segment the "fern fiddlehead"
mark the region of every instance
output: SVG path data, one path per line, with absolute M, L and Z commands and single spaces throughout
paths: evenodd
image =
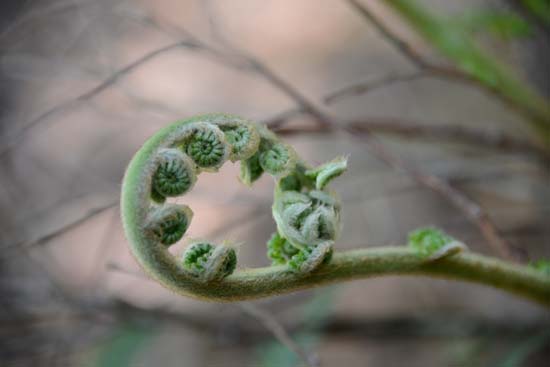
M 385 274 L 416 274 L 465 280 L 493 286 L 521 295 L 546 305 L 550 305 L 550 277 L 533 269 L 462 251 L 466 246 L 435 230 L 410 234 L 410 247 L 387 247 L 335 252 L 333 247 L 341 231 L 341 203 L 337 195 L 328 186 L 333 179 L 341 175 L 347 169 L 347 159 L 342 157 L 313 168 L 300 159 L 292 147 L 285 143 L 265 127 L 237 116 L 222 114 L 208 114 L 177 122 L 159 131 L 147 141 L 131 160 L 124 177 L 121 199 L 122 220 L 132 253 L 146 272 L 163 285 L 177 293 L 207 300 L 232 301 L 263 297 L 334 282 Z M 202 171 L 216 172 L 227 160 L 240 162 L 240 181 L 250 186 L 266 172 L 275 178 L 274 200 L 272 212 L 278 229 L 268 242 L 268 256 L 274 264 L 270 267 L 235 271 L 237 264 L 236 250 L 228 245 L 200 241 L 189 244 L 181 257 L 174 256 L 167 249 L 183 237 L 193 218 L 193 211 L 187 206 L 167 202 L 167 198 L 183 195 L 191 191 Z
M 174 244 L 182 238 L 188 227 L 192 218 L 193 213 L 188 206 L 172 204 L 168 204 L 163 207 L 152 209 L 150 214 L 147 218 L 145 228 L 155 240 L 167 246 Z
M 467 246 L 461 242 L 456 240 L 438 229 L 432 228 L 422 228 L 414 231 L 409 234 L 409 246 L 428 261 L 433 261 L 459 253 L 467 250 Z
M 208 282 L 222 279 L 231 274 L 235 270 L 237 262 L 236 254 L 233 248 L 223 245 L 215 246 L 207 242 L 198 242 L 192 244 L 187 248 L 182 257 L 183 267 L 187 270 L 194 276 L 204 282 Z
M 152 180 L 152 199 L 162 202 L 165 197 L 170 197 L 182 195 L 191 189 L 196 180 L 195 168 L 190 158 L 177 149 L 167 149 L 159 151 L 157 167 Z

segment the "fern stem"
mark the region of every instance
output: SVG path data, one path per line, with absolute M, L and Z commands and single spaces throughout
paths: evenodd
M 340 204 L 330 191 L 320 191 L 330 179 L 341 174 L 346 168 L 345 158 L 339 158 L 315 169 L 308 169 L 303 162 L 297 160 L 291 147 L 279 141 L 275 135 L 261 126 L 256 127 L 247 121 L 235 116 L 219 114 L 209 114 L 177 122 L 160 131 L 147 141 L 130 162 L 123 182 L 121 200 L 122 221 L 131 251 L 146 273 L 164 286 L 179 294 L 210 301 L 240 301 L 276 295 L 336 282 L 386 275 L 421 275 L 467 281 L 486 285 L 510 292 L 550 307 L 550 277 L 534 269 L 467 252 L 435 259 L 423 255 L 411 247 L 389 247 L 362 249 L 333 253 L 332 248 L 338 232 Z M 255 177 L 265 169 L 276 178 L 274 214 L 283 241 L 289 241 L 290 248 L 285 247 L 283 242 L 273 243 L 272 252 L 283 251 L 277 259 L 284 262 L 286 254 L 293 257 L 285 265 L 237 271 L 230 275 L 237 263 L 235 251 L 224 245 L 199 244 L 185 252 L 183 260 L 177 259 L 168 250 L 168 246 L 182 237 L 193 216 L 191 209 L 184 205 L 165 203 L 153 185 L 155 175 L 166 160 L 165 150 L 192 144 L 197 156 L 212 151 L 210 141 L 215 141 L 216 148 L 222 152 L 220 161 L 206 161 L 205 167 L 188 168 L 186 163 L 176 167 L 174 162 L 167 165 L 164 180 L 185 180 L 186 187 L 178 191 L 184 192 L 192 185 L 191 174 L 218 167 L 227 159 L 253 159 L 256 150 L 265 154 L 264 162 L 245 178 Z M 204 145 L 192 142 L 198 132 L 207 138 Z M 173 192 L 166 190 L 165 195 Z

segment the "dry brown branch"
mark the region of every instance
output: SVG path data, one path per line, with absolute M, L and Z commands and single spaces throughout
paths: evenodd
M 404 173 L 409 177 L 420 184 L 440 194 L 444 197 L 454 206 L 462 212 L 472 223 L 476 224 L 485 239 L 495 252 L 505 259 L 513 261 L 521 260 L 525 260 L 525 253 L 517 249 L 512 247 L 510 243 L 503 238 L 485 210 L 476 202 L 452 186 L 445 180 L 434 175 L 426 174 L 408 164 L 395 155 L 390 152 L 373 136 L 367 135 L 366 138 L 369 150 L 380 159 L 395 169 Z M 353 136 L 358 132 L 351 127 L 345 129 Z
M 118 200 L 90 209 L 83 215 L 64 225 L 50 232 L 35 239 L 7 245 L 2 247 L 2 250 L 5 250 L 15 248 L 24 249 L 44 244 L 57 237 L 75 228 L 76 228 L 90 219 L 118 205 Z
M 202 52 L 219 62 L 237 69 L 251 69 L 262 75 L 300 105 L 299 109 L 286 111 L 264 122 L 270 127 L 275 129 L 286 122 L 290 118 L 302 112 L 308 112 L 321 121 L 325 120 L 317 113 L 321 108 L 302 94 L 298 90 L 269 70 L 261 63 L 238 50 L 228 42 L 222 39 L 223 43 L 231 48 L 231 53 L 225 53 L 207 44 L 183 28 L 166 24 L 150 17 L 145 17 L 138 20 L 167 34 L 184 39 L 146 54 L 113 74 L 95 87 L 75 98 L 64 102 L 53 107 L 29 122 L 25 123 L 23 128 L 16 133 L 7 135 L 1 139 L 4 143 L 0 145 L 0 157 L 4 154 L 21 140 L 23 136 L 40 123 L 50 117 L 66 111 L 75 106 L 94 97 L 115 83 L 119 79 L 153 58 L 175 48 L 182 47 Z M 366 119 L 369 130 L 391 134 L 414 136 L 431 137 L 450 141 L 454 139 L 463 143 L 481 144 L 498 149 L 536 154 L 542 159 L 547 160 L 548 154 L 544 149 L 524 141 L 518 141 L 510 137 L 501 135 L 456 128 L 417 126 L 393 122 L 388 124 L 370 123 L 371 119 Z M 425 68 L 425 64 L 421 57 L 405 43 L 397 38 L 365 8 L 367 19 L 371 19 L 383 35 L 417 65 L 421 65 L 424 69 L 410 74 L 389 75 L 353 85 L 333 92 L 324 97 L 325 102 L 332 103 L 347 97 L 361 93 L 365 93 L 394 83 L 408 81 L 424 77 L 448 75 L 447 71 L 441 74 L 436 67 Z
M 171 27 L 155 20 L 154 18 L 146 17 L 138 20 L 145 24 L 155 28 L 170 35 L 177 35 L 179 39 L 177 42 L 162 47 L 145 54 L 112 74 L 99 84 L 85 92 L 75 97 L 60 103 L 47 110 L 31 120 L 23 124 L 23 127 L 11 133 L 6 134 L 0 138 L 0 157 L 2 157 L 8 152 L 39 124 L 54 116 L 69 110 L 94 97 L 113 85 L 121 78 L 125 76 L 152 59 L 167 52 L 180 48 L 184 48 L 203 52 L 206 56 L 210 57 L 214 60 L 238 69 L 244 69 L 253 67 L 243 58 L 225 53 L 215 48 L 200 40 L 195 36 L 183 28 L 177 27 Z
M 44 244 L 56 238 L 81 225 L 90 219 L 118 205 L 118 200 L 102 206 L 100 206 L 90 209 L 81 216 L 58 228 L 38 237 L 38 238 L 32 240 L 19 242 L 1 247 L 2 250 L 8 250 L 14 248 L 25 248 L 25 249 Z M 208 236 L 217 236 L 227 231 L 227 229 L 235 227 L 235 223 L 241 223 L 260 218 L 262 213 L 266 213 L 263 207 L 262 209 L 262 205 L 268 205 L 267 201 L 266 203 L 260 203 L 251 211 L 224 224 L 210 232 Z M 112 229 L 112 222 L 106 232 L 109 233 Z M 238 200 L 237 197 L 229 202 L 234 202 Z M 118 213 L 114 213 L 113 222 Z M 110 237 L 107 235 L 104 236 L 104 240 Z
M 119 229 L 120 223 L 120 214 L 119 210 L 113 210 L 110 217 L 100 238 L 97 250 L 95 254 L 91 259 L 92 264 L 88 279 L 88 283 L 94 285 L 92 292 L 97 290 L 103 284 L 102 280 L 105 273 L 102 270 L 105 260 L 109 258 L 109 252 L 112 247 L 113 242 L 112 238 Z
M 197 48 L 204 51 L 214 57 L 225 65 L 254 72 L 265 79 L 299 105 L 301 110 L 309 113 L 322 121 L 322 115 L 317 114 L 322 108 L 303 94 L 289 83 L 274 73 L 261 62 L 233 44 L 223 37 L 217 30 L 214 34 L 220 43 L 224 45 L 227 50 L 225 52 L 207 43 L 180 26 L 172 25 L 154 18 L 145 18 L 146 23 L 170 35 L 184 37 L 193 41 Z M 282 113 L 277 119 L 283 121 L 294 113 L 291 111 Z M 276 120 L 271 123 L 276 125 Z
M 142 24 L 153 28 L 171 37 L 175 40 L 179 40 L 183 39 L 193 44 L 193 47 L 189 49 L 192 50 L 202 52 L 203 55 L 220 64 L 231 67 L 238 70 L 246 70 L 251 67 L 245 58 L 243 58 L 240 54 L 228 52 L 212 45 L 201 39 L 186 29 L 178 25 L 171 24 L 170 22 L 163 19 L 162 20 L 157 17 L 147 15 L 143 17 L 134 19 Z
M 51 117 L 77 106 L 81 103 L 90 99 L 96 96 L 117 82 L 119 79 L 128 74 L 140 66 L 160 55 L 172 50 L 182 47 L 193 48 L 197 46 L 188 40 L 183 40 L 154 50 L 140 57 L 112 74 L 96 86 L 85 92 L 75 97 L 54 106 L 33 119 L 23 124 L 22 128 L 11 134 L 4 135 L 0 140 L 0 158 L 17 144 L 27 134 L 37 125 Z
M 104 268 L 108 271 L 116 272 L 135 277 L 150 281 L 152 280 L 144 273 L 140 271 L 138 271 L 127 269 L 119 264 L 114 262 L 108 262 Z
M 356 0 L 348 0 L 348 4 L 359 14 L 366 19 L 369 23 L 373 25 L 383 38 L 397 50 L 412 63 L 420 69 L 430 68 L 431 66 L 419 53 L 406 42 L 400 38 L 394 33 L 371 12 L 369 8 L 365 6 Z
M 364 118 L 359 120 L 345 122 L 344 126 L 360 134 L 378 133 L 405 138 L 418 138 L 431 140 L 439 142 L 467 144 L 483 149 L 492 149 L 503 152 L 525 154 L 536 158 L 545 164 L 550 165 L 550 152 L 526 140 L 519 139 L 506 134 L 495 131 L 468 128 L 458 125 L 436 125 L 398 119 L 387 118 Z M 293 135 L 324 133 L 329 133 L 334 130 L 318 126 L 306 127 L 283 126 L 286 120 L 296 115 L 300 112 L 294 109 L 292 114 L 281 115 L 272 120 L 268 120 L 268 126 L 279 134 L 288 136 Z
M 50 17 L 59 13 L 79 8 L 86 5 L 85 1 L 80 2 L 72 0 L 67 1 L 58 1 L 51 3 L 44 2 L 45 6 L 41 7 L 37 6 L 43 4 L 36 4 L 21 16 L 15 19 L 0 32 L 0 40 L 4 39 L 8 35 L 15 31 L 19 27 L 24 24 L 41 18 Z
M 264 309 L 250 303 L 239 303 L 240 308 L 247 314 L 260 322 L 268 330 L 272 333 L 279 342 L 298 356 L 306 366 L 315 367 L 320 366 L 319 358 L 314 354 L 308 353 L 295 342 L 285 329 L 278 321 L 276 318 Z
M 303 113 L 303 110 L 300 108 L 293 108 L 262 120 L 261 123 L 265 125 L 270 129 L 274 130 L 278 130 L 282 129 L 284 125 L 285 125 L 293 118 Z
M 345 86 L 330 93 L 323 98 L 324 103 L 329 104 L 335 103 L 346 98 L 371 92 L 377 89 L 389 86 L 393 84 L 404 82 L 409 82 L 418 79 L 433 76 L 432 72 L 426 71 L 416 71 L 411 73 L 401 74 L 390 74 Z

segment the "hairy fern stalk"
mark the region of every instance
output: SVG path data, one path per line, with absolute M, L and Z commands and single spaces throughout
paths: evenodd
M 317 167 L 312 167 L 300 159 L 293 148 L 263 126 L 239 117 L 225 114 L 207 114 L 176 122 L 153 135 L 135 155 L 128 166 L 122 186 L 121 209 L 124 228 L 133 255 L 146 272 L 164 286 L 179 294 L 212 301 L 236 301 L 265 297 L 340 281 L 390 274 L 424 275 L 469 281 L 497 287 L 550 307 L 550 275 L 533 267 L 527 267 L 468 252 L 466 246 L 435 229 L 421 229 L 410 234 L 409 246 L 372 248 L 335 252 L 333 246 L 340 233 L 341 201 L 328 184 L 347 170 L 347 158 L 340 157 Z M 278 230 L 268 241 L 268 255 L 272 261 L 272 267 L 238 270 L 235 249 L 228 245 L 201 241 L 190 244 L 179 259 L 167 250 L 183 237 L 193 218 L 193 212 L 188 206 L 169 203 L 165 199 L 185 194 L 192 189 L 200 172 L 216 172 L 227 160 L 240 162 L 240 180 L 249 187 L 265 172 L 275 179 L 274 201 L 272 211 Z

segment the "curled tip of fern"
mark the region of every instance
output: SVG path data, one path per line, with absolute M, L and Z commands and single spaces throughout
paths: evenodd
M 260 146 L 259 163 L 263 170 L 271 175 L 279 177 L 288 175 L 292 171 L 293 171 L 296 165 L 296 154 L 292 148 L 287 144 L 277 141 L 262 140 Z
M 165 197 L 169 197 L 178 196 L 183 194 L 190 190 L 196 181 L 196 176 L 193 163 L 187 156 L 177 149 L 163 149 L 158 153 L 157 162 L 157 168 L 153 176 L 151 198 L 157 202 L 163 202 Z
M 291 244 L 287 240 L 280 236 L 278 232 L 275 232 L 268 241 L 267 244 L 268 251 L 267 252 L 268 257 L 272 260 L 272 265 L 282 265 L 287 264 L 290 259 L 299 252 L 299 249 Z
M 260 164 L 259 159 L 259 153 L 257 152 L 252 156 L 245 160 L 241 161 L 240 168 L 240 174 L 239 178 L 241 182 L 248 186 L 251 186 L 253 182 L 260 178 L 264 171 Z
M 235 123 L 226 123 L 222 125 L 219 125 L 220 129 L 224 132 L 227 143 L 231 146 L 230 160 L 234 162 L 238 160 L 242 160 L 249 159 L 258 149 L 260 142 L 260 136 L 256 128 L 250 123 L 237 122 Z
M 338 201 L 327 193 L 314 190 L 307 193 L 301 193 L 294 191 L 287 191 L 277 194 L 273 208 L 273 215 L 277 225 L 280 234 L 294 245 L 298 246 L 317 245 L 329 241 L 334 241 L 338 238 L 340 231 L 340 209 Z
M 282 192 L 283 191 L 293 191 L 300 192 L 303 186 L 303 183 L 301 182 L 299 174 L 295 172 L 283 177 L 279 180 L 278 185 Z
M 209 123 L 199 122 L 195 124 L 193 132 L 184 144 L 184 149 L 187 154 L 195 163 L 198 167 L 205 169 L 216 170 L 223 165 L 229 155 L 230 148 L 225 139 L 224 133 L 216 126 Z
M 146 225 L 146 229 L 153 238 L 164 245 L 169 246 L 175 243 L 181 239 L 187 230 L 194 214 L 189 207 L 184 205 L 170 204 L 165 205 L 165 206 L 153 209 L 148 217 Z
M 132 159 L 124 176 L 121 199 L 121 210 L 123 225 L 132 252 L 145 271 L 163 285 L 179 294 L 215 301 L 237 301 L 278 294 L 316 285 L 381 274 L 422 274 L 455 278 L 491 285 L 532 299 L 549 306 L 549 278 L 535 270 L 548 274 L 548 263 L 534 264 L 534 270 L 481 256 L 458 256 L 439 263 L 443 266 L 424 266 L 426 261 L 436 260 L 464 250 L 466 246 L 436 229 L 423 229 L 413 232 L 409 237 L 410 249 L 400 248 L 359 250 L 332 257 L 333 245 L 340 231 L 340 201 L 334 193 L 326 188 L 330 181 L 345 171 L 347 159 L 339 158 L 313 169 L 298 159 L 293 149 L 262 125 L 249 124 L 248 120 L 225 114 L 208 114 L 179 121 L 163 129 L 148 140 Z M 167 202 L 167 197 L 181 195 L 192 187 L 197 175 L 203 171 L 215 171 L 228 159 L 241 159 L 241 180 L 249 185 L 260 177 L 265 170 L 276 178 L 273 212 L 278 232 L 268 241 L 268 255 L 275 264 L 286 265 L 286 269 L 273 268 L 245 271 L 229 276 L 236 269 L 237 259 L 235 249 L 227 244 L 215 245 L 206 241 L 196 241 L 187 248 L 179 264 L 166 247 L 180 240 L 190 224 L 193 214 L 188 207 Z M 316 276 L 307 276 L 312 270 Z
M 347 169 L 347 157 L 339 157 L 334 159 L 315 168 L 307 170 L 305 173 L 306 177 L 315 180 L 315 185 L 317 190 L 322 190 L 330 181 L 344 173 Z
M 453 255 L 463 251 L 467 250 L 467 246 L 461 242 L 456 240 L 439 229 L 433 228 L 420 228 L 409 233 L 408 240 L 409 245 L 416 253 L 430 261 L 439 259 Z
M 234 249 L 230 247 L 222 245 L 216 245 L 206 242 L 196 242 L 187 247 L 183 255 L 182 261 L 183 267 L 186 270 L 193 276 L 199 280 L 205 282 L 220 280 L 233 273 L 236 267 L 237 261 L 236 253 Z
M 288 263 L 289 266 L 292 271 L 300 273 L 308 273 L 313 271 L 323 264 L 329 263 L 332 257 L 333 251 L 333 241 L 326 241 L 315 245 L 305 246 L 299 250 L 296 254 L 292 256 Z
M 162 204 L 165 203 L 166 199 L 166 197 L 159 193 L 156 189 L 154 185 L 151 188 L 151 190 L 150 197 L 152 201 L 158 204 Z
M 550 277 L 550 260 L 546 259 L 540 259 L 538 260 L 530 263 L 529 266 L 530 267 L 535 270 Z

